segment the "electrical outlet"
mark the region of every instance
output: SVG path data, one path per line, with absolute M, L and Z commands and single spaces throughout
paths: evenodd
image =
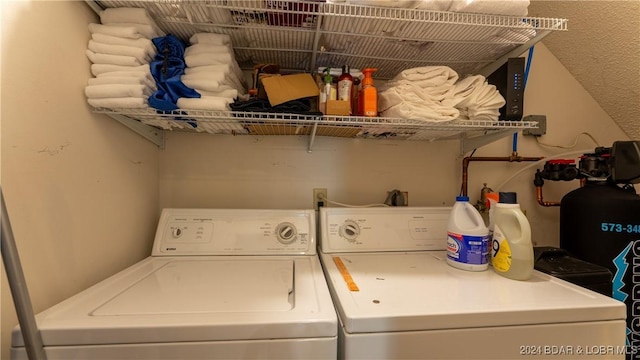
M 318 211 L 320 206 L 326 206 L 327 193 L 327 189 L 325 188 L 314 188 L 313 191 L 313 201 L 314 209 Z

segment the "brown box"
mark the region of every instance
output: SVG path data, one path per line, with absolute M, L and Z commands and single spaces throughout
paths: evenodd
M 289 101 L 307 97 L 319 96 L 319 90 L 313 77 L 309 74 L 295 74 L 293 75 L 272 76 L 262 78 L 261 81 L 267 94 L 271 106 L 275 106 Z
M 327 100 L 326 105 L 326 110 L 325 115 L 329 115 L 348 116 L 350 115 L 351 105 L 349 101 L 331 100 Z

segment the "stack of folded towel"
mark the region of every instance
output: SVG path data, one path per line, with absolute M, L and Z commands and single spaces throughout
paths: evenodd
M 493 121 L 498 120 L 500 114 L 499 109 L 507 103 L 495 86 L 488 83 L 485 77 L 481 75 L 469 76 L 461 80 L 456 83 L 450 97 L 444 102 L 455 106 L 460 112 L 460 119 L 486 120 Z
M 198 98 L 180 98 L 177 102 L 178 107 L 182 109 L 223 110 L 228 110 L 230 104 L 238 97 L 242 98 L 246 97 L 246 89 L 242 72 L 235 59 L 229 35 L 209 33 L 196 33 L 190 39 L 191 45 L 186 48 L 184 58 L 187 66 L 181 79 L 184 84 L 196 90 L 202 96 Z
M 457 119 L 467 119 L 497 121 L 499 116 L 499 109 L 505 105 L 505 100 L 494 85 L 488 84 L 487 80 L 481 75 L 470 76 L 458 81 L 459 77 L 455 71 L 445 66 L 427 66 L 405 70 L 392 79 L 378 95 L 378 109 L 381 116 L 386 117 L 401 118 L 433 122 L 451 121 Z
M 426 66 L 404 70 L 387 83 L 385 89 L 378 94 L 378 109 L 382 117 L 389 117 L 433 121 L 448 121 L 456 119 L 459 115 L 459 111 L 449 104 L 442 103 L 450 97 L 453 86 L 458 79 L 458 74 L 450 68 L 445 66 Z
M 148 106 L 148 98 L 156 89 L 156 85 L 149 68 L 149 63 L 156 54 L 156 49 L 150 39 L 162 33 L 144 8 L 107 8 L 100 13 L 101 24 L 89 23 L 89 29 L 91 36 L 86 52 L 87 56 L 92 63 L 91 71 L 95 78 L 89 79 L 85 91 L 89 104 L 95 107 L 118 108 L 143 108 Z

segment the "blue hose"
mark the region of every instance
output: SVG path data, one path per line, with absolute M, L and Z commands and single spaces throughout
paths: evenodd
M 526 64 L 524 73 L 523 86 L 523 94 L 526 87 L 526 86 L 529 73 L 533 55 L 534 49 L 533 45 L 529 50 Z M 513 153 L 517 153 L 517 148 L 518 134 L 517 132 L 513 134 L 512 151 Z

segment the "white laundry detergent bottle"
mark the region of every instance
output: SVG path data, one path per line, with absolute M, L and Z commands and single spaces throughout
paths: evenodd
M 447 230 L 447 263 L 452 266 L 459 269 L 471 271 L 481 271 L 486 270 L 488 266 L 487 259 L 489 237 L 488 230 L 479 212 L 470 204 L 468 196 L 458 196 L 449 216 Z
M 521 210 L 517 200 L 516 193 L 510 192 L 499 192 L 499 202 L 497 203 L 493 213 L 493 222 L 494 226 L 493 237 L 491 247 L 491 262 L 495 271 L 502 276 L 516 280 L 526 280 L 530 278 L 534 268 L 534 257 L 533 248 L 531 240 L 531 227 L 525 215 Z

